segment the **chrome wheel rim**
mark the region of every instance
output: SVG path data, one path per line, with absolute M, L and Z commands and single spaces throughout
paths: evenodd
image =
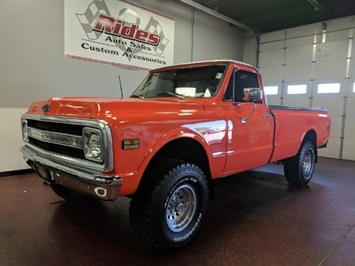
M 167 205 L 166 212 L 166 219 L 167 225 L 170 230 L 174 232 L 180 232 L 184 230 L 191 222 L 193 218 L 196 211 L 197 200 L 197 196 L 195 190 L 190 184 L 185 184 L 178 187 L 173 193 Z
M 304 157 L 303 164 L 303 172 L 306 179 L 309 179 L 311 176 L 311 174 L 313 166 L 313 160 L 314 160 L 313 156 L 313 152 L 310 150 L 308 150 L 305 155 Z

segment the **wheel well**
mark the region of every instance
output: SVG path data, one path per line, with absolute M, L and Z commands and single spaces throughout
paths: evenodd
M 303 140 L 302 145 L 305 141 L 309 140 L 312 141 L 313 144 L 315 148 L 316 163 L 318 159 L 317 148 L 317 139 L 316 132 L 313 130 L 309 130 L 311 131 L 308 131 Z
M 195 140 L 188 138 L 181 138 L 172 141 L 168 143 L 164 146 L 157 152 L 149 163 L 147 167 L 140 183 L 138 189 L 145 187 L 145 184 L 152 182 L 151 178 L 146 178 L 150 172 L 154 171 L 154 167 L 159 167 L 159 161 L 166 159 L 178 159 L 190 162 L 200 167 L 205 174 L 209 185 L 210 192 L 210 196 L 212 199 L 214 194 L 211 183 L 212 179 L 207 155 L 202 145 Z
M 158 159 L 178 159 L 185 160 L 194 164 L 200 167 L 204 172 L 207 178 L 211 177 L 210 176 L 210 172 L 208 160 L 206 153 L 200 143 L 195 140 L 188 138 L 181 138 L 172 141 L 168 143 L 158 151 L 158 153 L 154 156 L 153 160 L 157 158 Z

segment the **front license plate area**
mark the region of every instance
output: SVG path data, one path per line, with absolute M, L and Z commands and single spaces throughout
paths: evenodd
M 44 181 L 49 182 L 50 182 L 50 175 L 49 170 L 45 167 L 41 165 L 37 164 L 36 163 L 36 168 L 38 176 L 44 180 Z

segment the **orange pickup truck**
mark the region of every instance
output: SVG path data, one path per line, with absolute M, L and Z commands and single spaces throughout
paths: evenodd
M 259 70 L 250 65 L 232 60 L 217 60 L 174 65 L 150 71 L 145 79 L 129 98 L 101 98 L 75 97 L 53 98 L 33 103 L 22 117 L 22 128 L 25 145 L 21 149 L 24 159 L 38 174 L 40 178 L 50 185 L 55 193 L 67 200 L 78 201 L 93 198 L 105 200 L 115 200 L 119 196 L 131 197 L 130 218 L 132 227 L 151 247 L 160 252 L 168 252 L 181 248 L 191 241 L 198 231 L 204 218 L 209 197 L 213 192 L 213 179 L 224 177 L 273 162 L 283 163 L 286 180 L 292 185 L 305 186 L 310 182 L 317 160 L 317 148 L 326 147 L 330 132 L 330 119 L 325 108 L 300 108 L 268 106 L 263 90 L 262 80 Z

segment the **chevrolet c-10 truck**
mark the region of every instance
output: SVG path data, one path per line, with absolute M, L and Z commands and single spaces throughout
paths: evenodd
M 24 159 L 53 190 L 59 196 L 69 201 L 78 201 L 94 198 L 105 200 L 115 200 L 120 196 L 131 197 L 130 212 L 131 224 L 136 233 L 144 239 L 148 245 L 160 252 L 170 252 L 184 247 L 195 237 L 205 216 L 208 200 L 213 192 L 213 179 L 224 177 L 274 162 L 283 163 L 286 180 L 292 185 L 305 186 L 310 182 L 317 160 L 317 148 L 326 147 L 330 132 L 330 119 L 325 108 L 300 108 L 268 106 L 263 90 L 263 84 L 259 70 L 249 64 L 228 60 L 187 63 L 151 70 L 146 78 L 129 98 L 109 98 L 75 97 L 54 98 L 33 103 L 22 117 L 22 126 L 24 145 L 21 149 Z

